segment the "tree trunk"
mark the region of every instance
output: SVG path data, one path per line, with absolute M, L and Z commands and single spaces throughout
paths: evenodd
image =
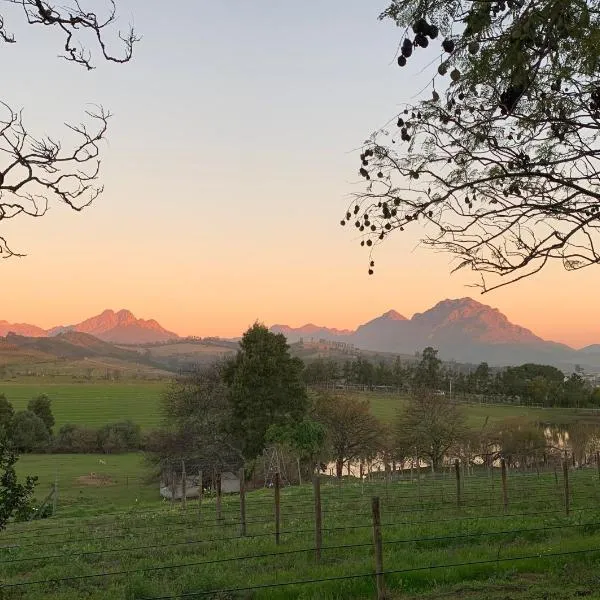
M 344 462 L 342 458 L 338 458 L 336 462 L 336 476 L 340 479 L 343 475 L 343 466 Z

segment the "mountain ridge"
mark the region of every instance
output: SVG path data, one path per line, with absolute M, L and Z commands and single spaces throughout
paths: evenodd
M 125 344 L 136 344 L 166 341 L 179 338 L 177 334 L 164 328 L 154 319 L 145 320 L 137 318 L 132 312 L 126 309 L 122 309 L 117 312 L 111 309 L 106 309 L 99 314 L 73 325 L 65 326 L 61 325 L 45 330 L 34 325 L 24 324 L 12 324 L 5 321 L 0 321 L 0 337 L 5 337 L 11 333 L 34 338 L 56 337 L 71 332 L 85 333 L 106 342 Z
M 336 342 L 343 341 L 364 350 L 402 354 L 411 354 L 428 346 L 438 348 L 442 359 L 473 363 L 485 361 L 500 366 L 530 362 L 542 362 L 564 366 L 571 366 L 591 357 L 600 368 L 600 358 L 596 361 L 596 349 L 592 344 L 585 353 L 576 350 L 567 345 L 543 339 L 527 328 L 514 324 L 498 309 L 467 298 L 445 299 L 425 311 L 415 313 L 409 320 L 393 309 L 349 331 L 345 330 L 344 336 L 339 335 L 339 330 L 316 325 L 319 336 L 311 336 L 305 329 L 279 325 L 276 330 L 287 336 L 289 341 L 297 341 L 302 337 L 314 337 Z

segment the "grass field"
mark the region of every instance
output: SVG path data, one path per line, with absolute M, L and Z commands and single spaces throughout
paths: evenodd
M 47 394 L 52 400 L 52 408 L 56 421 L 56 431 L 65 423 L 71 423 L 98 427 L 121 420 L 130 419 L 145 429 L 155 428 L 160 422 L 160 395 L 168 383 L 164 382 L 105 382 L 89 383 L 15 382 L 0 382 L 0 393 L 4 393 L 12 403 L 16 410 L 24 409 L 31 398 L 43 393 Z
M 40 501 L 51 491 L 53 484 L 57 483 L 58 491 L 57 513 L 61 516 L 82 514 L 91 510 L 102 511 L 121 509 L 125 506 L 155 502 L 159 498 L 157 484 L 149 481 L 149 469 L 141 452 L 115 455 L 81 454 L 22 455 L 17 464 L 18 476 L 31 475 L 37 476 L 36 498 Z
M 509 472 L 508 487 L 510 505 L 504 513 L 499 473 L 482 472 L 464 480 L 460 508 L 456 501 L 456 483 L 451 473 L 437 479 L 406 478 L 393 482 L 322 483 L 323 547 L 321 561 L 317 564 L 314 553 L 313 495 L 311 486 L 284 488 L 281 495 L 281 544 L 274 541 L 273 490 L 250 492 L 247 498 L 247 537 L 240 537 L 238 496 L 224 499 L 223 520 L 216 522 L 214 500 L 204 500 L 201 511 L 196 500 L 188 502 L 187 511 L 156 502 L 102 515 L 92 509 L 77 518 L 65 517 L 14 525 L 1 534 L 0 569 L 2 598 L 39 600 L 179 598 L 243 599 L 375 599 L 371 520 L 371 496 L 380 496 L 382 515 L 383 567 L 390 598 L 467 598 L 474 600 L 599 598 L 600 583 L 600 483 L 595 469 L 570 472 L 571 514 L 565 515 L 561 475 Z
M 17 411 L 25 408 L 29 399 L 45 392 L 53 401 L 52 407 L 56 420 L 56 430 L 66 422 L 97 427 L 120 420 L 131 419 L 146 430 L 156 427 L 161 422 L 160 405 L 160 395 L 167 385 L 167 381 L 149 382 L 134 381 L 126 382 L 112 382 L 76 383 L 65 381 L 58 383 L 37 380 L 20 382 L 0 382 L 0 393 L 5 393 Z M 464 405 L 469 425 L 479 427 L 488 419 L 492 422 L 518 416 L 537 422 L 550 422 L 556 425 L 583 422 L 600 425 L 600 412 L 572 409 L 543 409 L 512 405 L 471 405 Z M 356 396 L 370 401 L 373 413 L 384 422 L 392 422 L 398 409 L 405 405 L 406 397 L 393 394 L 361 393 Z
M 480 427 L 488 420 L 492 422 L 499 421 L 513 417 L 521 417 L 534 422 L 564 425 L 579 422 L 600 425 L 600 411 L 582 409 L 556 408 L 537 408 L 517 405 L 465 404 L 464 408 L 469 426 Z M 356 396 L 370 401 L 372 412 L 380 419 L 385 422 L 392 422 L 398 410 L 405 406 L 407 398 L 399 395 L 389 394 L 361 393 Z

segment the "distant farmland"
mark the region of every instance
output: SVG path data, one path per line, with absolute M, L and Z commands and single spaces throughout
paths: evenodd
M 136 381 L 132 382 L 57 383 L 47 382 L 0 382 L 0 393 L 4 393 L 18 411 L 25 408 L 31 397 L 44 393 L 52 399 L 53 410 L 56 420 L 56 432 L 64 423 L 69 423 L 99 427 L 105 424 L 130 419 L 146 430 L 157 427 L 161 422 L 160 397 L 168 382 L 164 380 L 159 382 Z M 600 411 L 569 409 L 545 409 L 514 405 L 466 404 L 465 408 L 469 424 L 474 427 L 481 427 L 487 419 L 492 422 L 514 417 L 521 417 L 532 421 L 565 424 L 580 422 L 600 424 Z M 405 405 L 406 397 L 402 395 L 367 392 L 352 394 L 370 401 L 373 414 L 386 423 L 393 421 L 398 410 Z
M 52 400 L 52 407 L 56 422 L 56 430 L 66 423 L 99 427 L 108 423 L 130 419 L 145 429 L 152 429 L 160 423 L 160 396 L 168 383 L 164 382 L 133 382 L 129 383 L 113 382 L 83 383 L 24 383 L 0 382 L 0 392 L 5 394 L 16 410 L 24 409 L 31 398 L 41 394 L 47 394 Z

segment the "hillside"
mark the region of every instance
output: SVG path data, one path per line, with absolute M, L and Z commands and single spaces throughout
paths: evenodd
M 117 371 L 127 374 L 134 373 L 145 376 L 166 376 L 165 366 L 134 350 L 118 347 L 85 333 L 70 331 L 51 337 L 30 337 L 12 334 L 0 339 L 0 366 L 9 367 L 12 374 L 43 374 L 86 376 L 105 374 L 107 370 L 112 372 Z
M 27 337 L 56 337 L 69 332 L 78 332 L 88 334 L 106 342 L 122 344 L 139 344 L 161 342 L 179 338 L 177 334 L 164 328 L 154 319 L 147 320 L 138 318 L 130 311 L 124 309 L 116 312 L 108 308 L 100 314 L 73 325 L 65 326 L 61 325 L 45 330 L 37 326 L 23 323 L 18 324 L 0 321 L 0 336 L 4 337 L 11 333 Z
M 342 341 L 364 350 L 402 354 L 412 354 L 428 346 L 438 347 L 442 359 L 470 363 L 478 363 L 484 361 L 497 366 L 535 362 L 552 364 L 569 370 L 577 363 L 592 370 L 600 368 L 600 352 L 592 347 L 578 352 L 566 345 L 544 340 L 531 331 L 512 322 L 498 310 L 469 298 L 443 300 L 424 312 L 416 313 L 410 320 L 393 310 L 358 326 L 355 331 L 340 330 L 324 327 L 315 327 L 316 335 L 310 336 L 306 327 L 295 328 L 281 325 L 274 326 L 272 330 L 284 333 L 292 343 L 302 338 L 324 339 L 337 342 Z

